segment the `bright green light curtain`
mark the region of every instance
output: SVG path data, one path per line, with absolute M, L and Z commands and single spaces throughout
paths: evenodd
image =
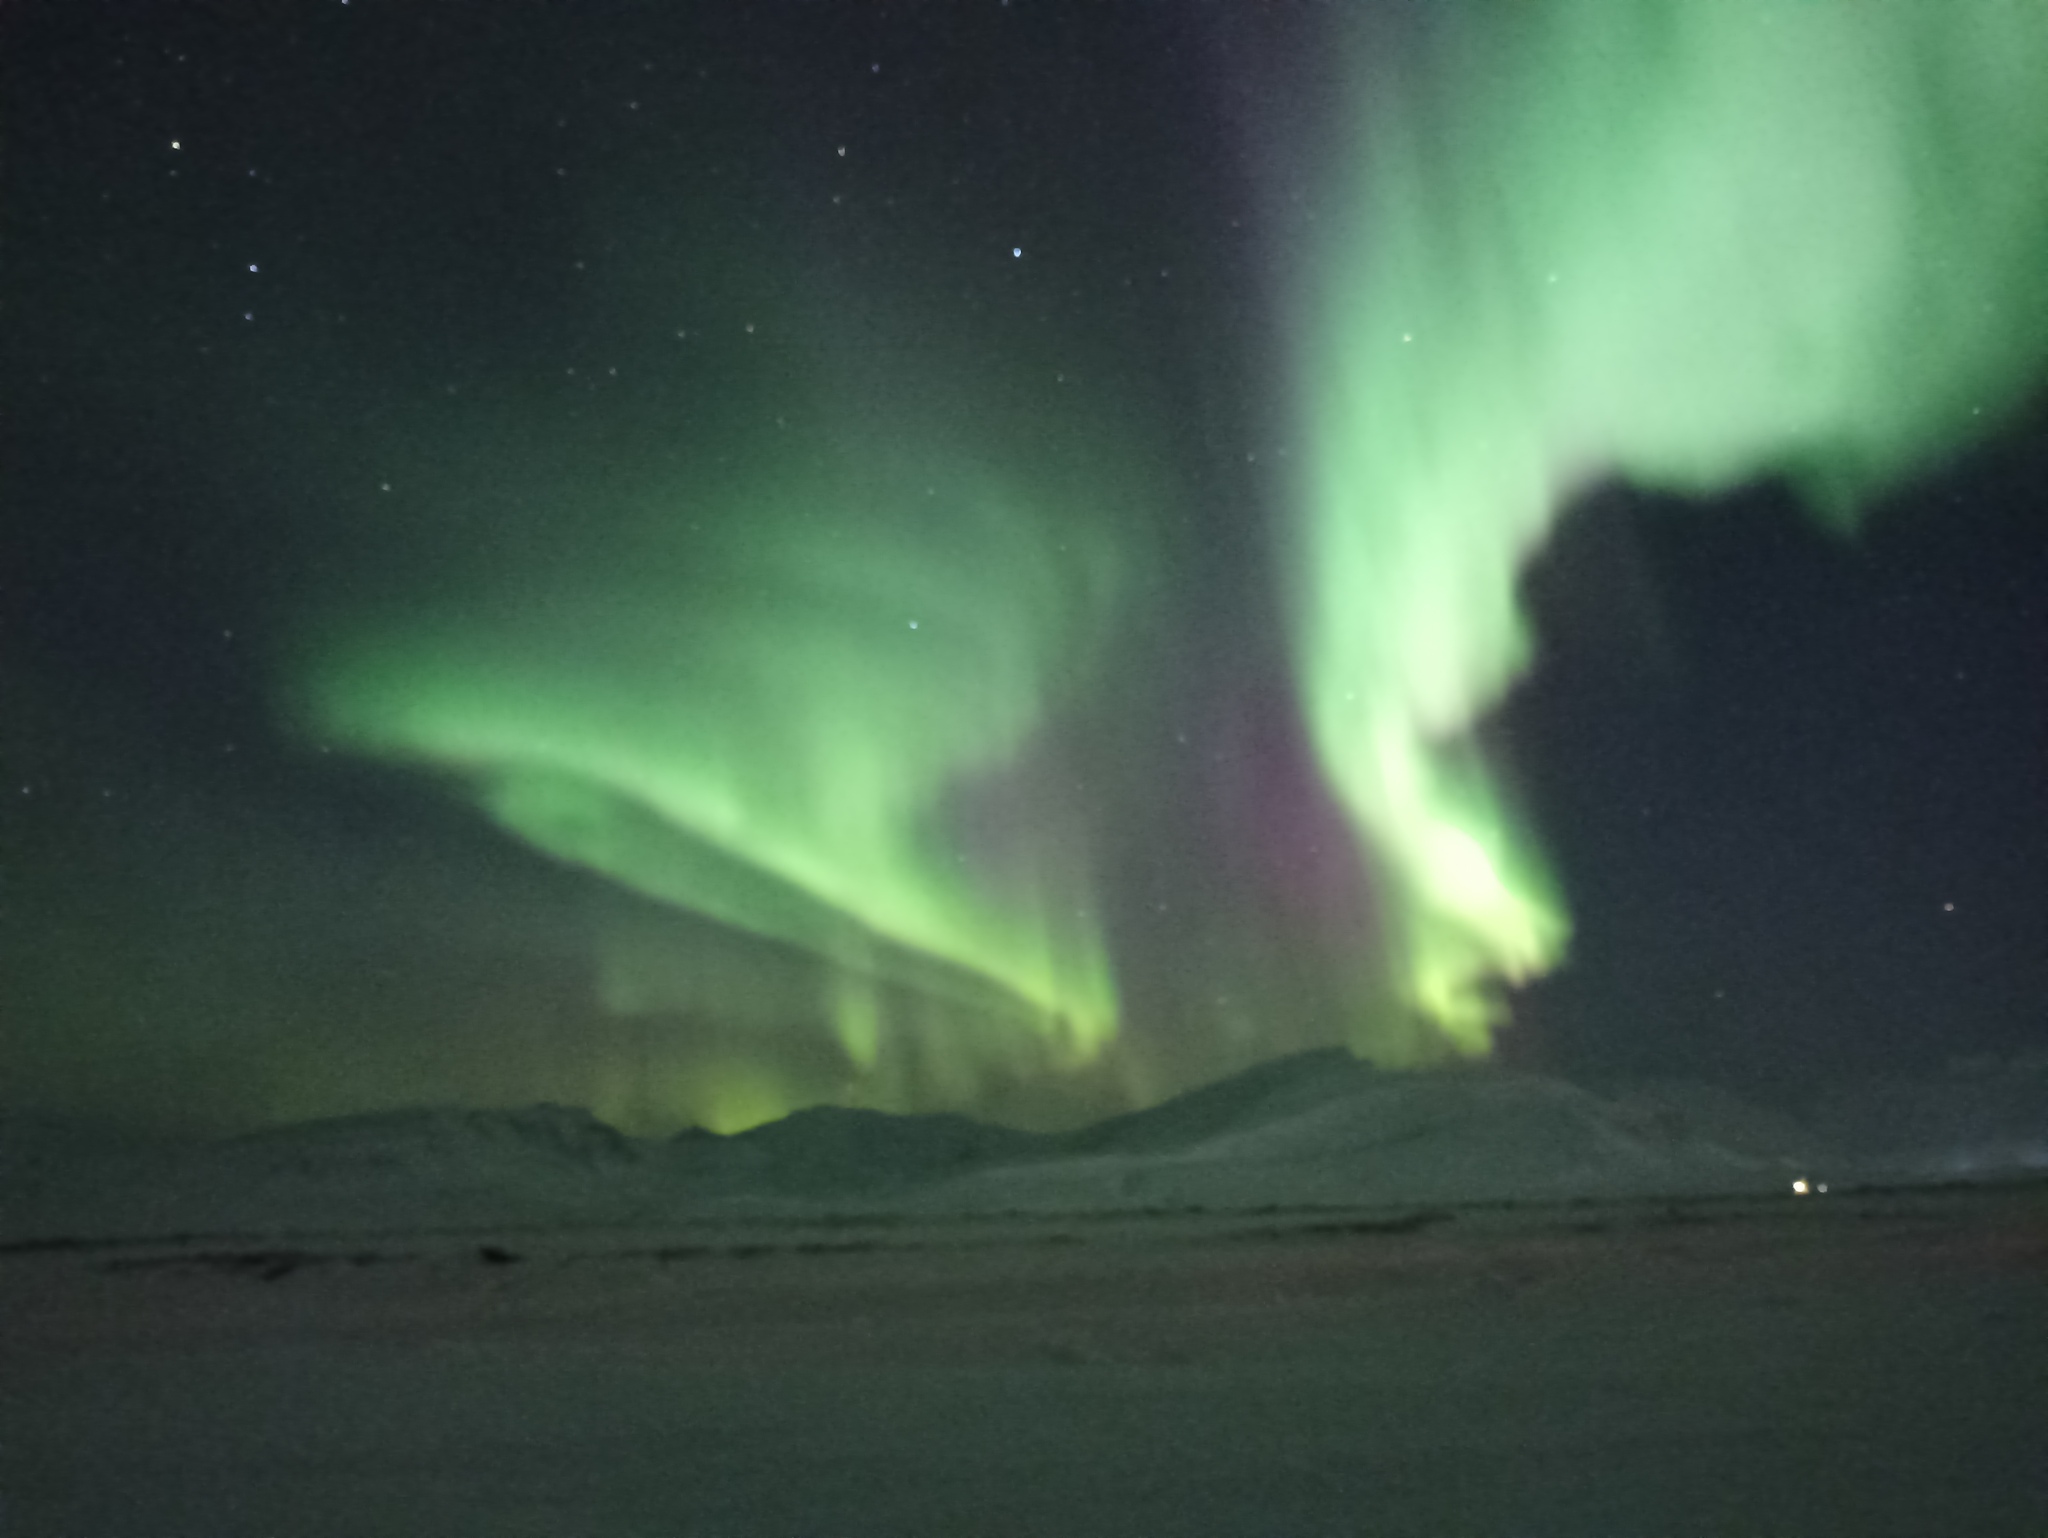
M 2022 0 L 1463 0 L 1414 9 L 1412 33 L 1357 53 L 1358 111 L 1329 170 L 1320 249 L 1298 287 L 1295 337 L 1304 452 L 1295 641 L 1304 702 L 1324 769 L 1386 870 L 1399 923 L 1390 940 L 1399 993 L 1461 1051 L 1485 1052 L 1498 1016 L 1492 980 L 1529 978 L 1560 958 L 1569 924 L 1528 833 L 1513 824 L 1470 735 L 1530 659 L 1514 588 L 1519 570 L 1573 496 L 1606 477 L 1702 497 L 1781 473 L 1832 517 L 1990 427 L 2028 381 L 2048 326 L 2048 3 Z

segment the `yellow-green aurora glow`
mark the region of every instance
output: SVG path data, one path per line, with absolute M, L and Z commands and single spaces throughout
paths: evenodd
M 750 352 L 743 337 L 719 370 L 721 399 L 690 413 L 713 432 L 687 433 L 647 476 L 594 487 L 441 472 L 493 543 L 416 603 L 366 612 L 344 605 L 307 650 L 300 709 L 308 730 L 376 755 L 439 769 L 503 828 L 548 854 L 756 942 L 751 965 L 697 954 L 670 956 L 640 928 L 602 934 L 598 986 L 615 1013 L 823 1025 L 844 1062 L 837 1075 L 783 1073 L 788 1037 L 695 1060 L 684 1082 L 610 1096 L 724 1129 L 778 1115 L 825 1091 L 888 1105 L 973 1098 L 981 1073 L 1056 1076 L 1093 1062 L 1115 1029 L 1116 1006 L 1081 820 L 1042 736 L 1058 700 L 1085 683 L 1107 637 L 1120 552 L 1106 531 L 1130 522 L 1112 468 L 1086 458 L 1084 430 L 1069 424 L 1028 457 L 983 447 L 967 385 L 896 388 L 877 364 L 786 341 Z
M 559 410 L 501 405 L 470 448 L 420 453 L 406 493 L 432 506 L 447 549 L 402 592 L 335 594 L 305 631 L 291 691 L 306 735 L 438 774 L 512 835 L 633 895 L 638 917 L 599 936 L 596 986 L 610 1010 L 716 1036 L 657 1089 L 615 1097 L 724 1129 L 828 1097 L 897 1109 L 986 1105 L 988 1085 L 1109 1078 L 1127 1101 L 1173 1087 L 1127 1064 L 1100 831 L 1125 808 L 1072 762 L 1073 723 L 1148 687 L 1119 657 L 1174 479 L 1146 434 L 1141 367 L 1084 400 L 1055 337 L 1029 366 L 994 336 L 930 346 L 920 304 L 842 284 L 822 306 L 742 305 L 770 264 L 712 254 L 691 281 L 726 304 L 693 385 L 617 443 Z M 1313 1030 L 1389 1064 L 1490 1048 L 1502 986 L 1556 965 L 1569 937 L 1565 903 L 1473 733 L 1532 659 L 1516 582 L 1573 497 L 1609 478 L 1697 497 L 1784 475 L 1834 517 L 1987 429 L 2027 386 L 2048 327 L 2048 0 L 1464 0 L 1414 8 L 1347 54 L 1349 117 L 1321 143 L 1320 194 L 1283 306 L 1292 482 L 1278 489 L 1292 677 L 1319 769 L 1366 852 L 1380 933 L 1358 933 L 1354 1008 Z M 1199 1019 L 1147 1022 L 1191 1074 L 1306 1043 L 1300 1029 L 1232 1017 L 1228 1033 Z M 1185 966 L 1226 1009 L 1230 946 L 1198 943 Z M 737 938 L 737 949 L 675 951 L 648 911 Z M 772 263 L 792 290 L 806 280 L 799 248 Z M 626 304 L 664 302 L 658 273 Z
M 1794 480 L 1825 513 L 1844 517 L 1872 493 L 1992 425 L 2041 355 L 2048 315 L 2048 6 L 2028 0 L 1871 4 L 1861 0 L 1553 0 L 1429 7 L 1425 27 L 1390 56 L 1360 54 L 1360 114 L 1341 137 L 1330 180 L 1337 215 L 1301 284 L 1296 313 L 1297 396 L 1304 430 L 1295 648 L 1306 707 L 1323 767 L 1399 892 L 1389 945 L 1397 990 L 1463 1052 L 1485 1052 L 1497 1019 L 1492 980 L 1529 978 L 1560 958 L 1569 921 L 1528 834 L 1513 824 L 1468 735 L 1531 660 L 1515 589 L 1521 568 L 1575 494 L 1606 478 L 1702 497 L 1774 473 Z

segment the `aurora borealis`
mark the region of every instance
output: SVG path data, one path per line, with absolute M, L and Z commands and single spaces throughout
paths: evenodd
M 1312 256 L 1298 397 L 1310 437 L 1299 648 L 1307 704 L 1328 773 L 1403 891 L 1394 941 L 1407 995 L 1467 1052 L 1487 1049 L 1489 979 L 1527 979 L 1560 957 L 1565 914 L 1462 739 L 1530 661 L 1515 587 L 1522 567 L 1575 495 L 1606 479 L 1703 498 L 1781 474 L 1834 515 L 1991 426 L 2037 369 L 2048 335 L 2048 12 L 2027 5 L 1942 7 L 1559 0 L 1540 6 L 1450 8 L 1433 20 L 1406 73 L 1359 67 L 1375 86 L 1336 153 L 1357 190 L 1328 248 Z
M 1632 902 L 1604 895 L 1597 853 L 1649 798 L 1705 806 L 1719 791 L 1673 770 L 1608 813 L 1579 803 L 1626 754 L 1575 757 L 1571 635 L 1551 641 L 1530 595 L 1577 524 L 1625 519 L 1625 564 L 1751 528 L 1745 497 L 1795 501 L 1835 529 L 1815 564 L 1894 560 L 1856 523 L 1885 498 L 2010 462 L 1979 520 L 2025 547 L 2048 299 L 2048 6 L 1999 0 L 1875 9 L 1851 0 L 1586 0 L 1149 16 L 1025 1 L 821 23 L 647 17 L 615 28 L 353 5 L 220 36 L 187 17 L 102 44 L 35 10 L 12 24 L 16 66 L 42 52 L 125 103 L 82 147 L 22 126 L 15 263 L 9 563 L 27 574 L 2 657 L 21 891 L 0 946 L 20 982 L 20 1098 L 163 1121 L 171 1082 L 215 1125 L 439 1098 L 576 1101 L 633 1126 L 736 1128 L 817 1100 L 1053 1123 L 1139 1104 L 1275 1053 L 1339 1041 L 1392 1068 L 1487 1054 L 1603 968 Z M 2020 818 L 2039 701 L 2017 682 L 1965 828 Z M 2008 944 L 1986 1039 L 2025 1033 L 2039 966 Z M 1976 655 L 2037 631 L 2029 588 L 1948 644 Z M 1870 888 L 1942 911 L 1939 837 Z M 1973 856 L 1985 891 L 2028 893 L 2029 833 Z M 1667 560 L 1653 628 L 1678 636 L 1707 581 Z M 1678 993 L 1711 946 L 1647 946 Z M 1574 1039 L 1657 1039 L 1661 1025 L 1604 1016 Z M 73 186 L 92 156 L 123 168 L 98 206 Z M 1566 574 L 1565 610 L 1602 613 L 1615 592 Z M 1875 706 L 1839 722 L 1844 743 L 1895 733 Z M 1774 880 L 1715 853 L 1703 888 Z M 1743 531 L 1754 592 L 1785 566 Z M 2039 904 L 2009 895 L 1996 933 L 2024 935 Z M 1936 967 L 1967 972 L 2006 943 L 1980 939 Z M 224 74 L 259 82 L 242 118 L 219 95 Z M 1949 517 L 1901 506 L 1872 529 Z
M 774 966 L 816 973 L 810 1003 L 867 1089 L 889 1102 L 913 1097 L 895 1034 L 906 1018 L 943 1020 L 925 1046 L 944 1082 L 947 1032 L 973 1034 L 964 1052 L 1045 1074 L 1087 1065 L 1116 1031 L 1115 984 L 1097 925 L 1081 818 L 1043 760 L 1046 720 L 1101 664 L 1122 553 L 1105 534 L 1129 498 L 1112 466 L 1002 460 L 973 441 L 975 422 L 923 424 L 891 395 L 967 399 L 974 382 L 809 379 L 801 361 L 730 357 L 718 376 L 781 410 L 703 406 L 718 423 L 701 439 L 683 438 L 650 484 L 620 488 L 621 506 L 583 514 L 573 483 L 535 496 L 535 558 L 491 565 L 397 618 L 344 614 L 305 647 L 304 729 L 371 754 L 453 770 L 473 802 L 515 837 L 651 899 L 786 949 Z M 759 998 L 759 980 L 731 992 L 606 938 L 598 982 L 607 1004 L 627 1014 L 694 1009 L 729 1017 Z M 592 537 L 564 553 L 545 532 L 566 518 Z M 1086 426 L 1051 420 L 1065 456 L 1080 457 Z M 726 1121 L 717 1085 L 692 1110 Z

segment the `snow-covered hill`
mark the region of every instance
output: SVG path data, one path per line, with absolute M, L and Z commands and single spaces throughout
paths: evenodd
M 1843 1179 L 1853 1168 L 1828 1147 L 1852 1147 L 1873 1171 L 1942 1174 L 2013 1167 L 2048 1143 L 2044 1096 L 2015 1090 L 2010 1074 L 1906 1090 L 1894 1085 L 1835 1102 L 1830 1140 L 1706 1086 L 1640 1086 L 1606 1097 L 1552 1077 L 1493 1069 L 1387 1074 L 1334 1049 L 1280 1059 L 1150 1108 L 1060 1136 L 1024 1133 L 949 1115 L 909 1116 L 820 1107 L 730 1138 L 695 1132 L 667 1140 L 630 1139 L 582 1111 L 547 1105 L 508 1111 L 420 1110 L 311 1122 L 207 1144 L 140 1141 L 45 1118 L 0 1118 L 0 1242 L 206 1234 L 300 1234 L 521 1226 L 607 1227 L 741 1219 L 1357 1207 L 1768 1192 L 1803 1173 Z

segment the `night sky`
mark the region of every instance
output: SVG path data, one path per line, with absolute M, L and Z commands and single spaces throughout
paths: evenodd
M 1583 0 L 1520 8 L 1278 4 L 502 5 L 297 0 L 273 6 L 10 4 L 0 27 L 0 1104 L 202 1131 L 413 1103 L 580 1103 L 635 1129 L 743 1125 L 820 1099 L 1058 1124 L 1152 1100 L 1274 1054 L 1340 1041 L 1394 1067 L 1483 1055 L 1592 1081 L 1690 1075 L 1794 1106 L 1823 1084 L 2048 1048 L 2048 108 L 2033 103 L 2048 14 L 2023 4 L 1901 9 L 1897 38 L 1830 3 L 1779 35 L 1771 0 L 1647 0 L 1630 26 Z

